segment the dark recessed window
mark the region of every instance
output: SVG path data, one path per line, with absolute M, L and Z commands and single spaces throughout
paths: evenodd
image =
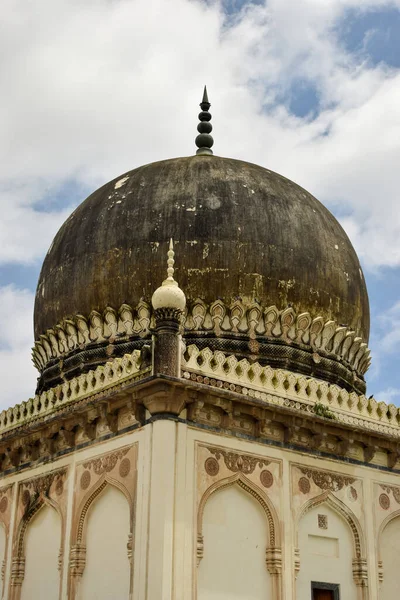
M 321 582 L 311 582 L 311 600 L 340 600 L 339 589 L 339 584 L 333 584 Z

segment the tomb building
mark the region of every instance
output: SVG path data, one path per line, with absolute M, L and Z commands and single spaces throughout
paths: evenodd
M 392 600 L 400 595 L 400 514 L 400 409 L 366 396 L 365 374 L 371 361 L 368 343 L 370 322 L 368 297 L 362 269 L 352 244 L 335 217 L 311 194 L 286 178 L 260 166 L 214 155 L 210 105 L 205 89 L 200 112 L 195 155 L 143 165 L 102 186 L 77 207 L 58 232 L 44 260 L 35 298 L 33 360 L 39 375 L 35 396 L 0 413 L 0 559 L 2 563 L 1 598 L 13 600 L 233 600 Z

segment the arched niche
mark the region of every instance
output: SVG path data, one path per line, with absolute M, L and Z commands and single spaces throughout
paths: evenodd
M 116 598 L 123 600 L 129 600 L 132 596 L 132 510 L 129 493 L 123 485 L 108 477 L 104 477 L 88 493 L 79 507 L 73 535 L 74 542 L 71 546 L 70 567 L 71 574 L 70 595 L 71 599 L 81 598 L 85 600 L 109 600 Z
M 51 504 L 41 502 L 25 529 L 23 542 L 25 562 L 25 569 L 20 596 L 21 600 L 31 600 L 35 598 L 50 598 L 56 600 L 60 595 L 60 575 L 59 562 L 62 533 L 62 523 L 59 513 Z
M 378 540 L 379 569 L 381 577 L 380 591 L 379 596 L 380 600 L 391 600 L 400 597 L 400 580 L 399 576 L 400 564 L 400 509 L 385 519 L 380 529 Z
M 197 600 L 223 600 L 234 597 L 242 597 L 248 600 L 278 600 L 281 596 L 281 551 L 276 543 L 280 538 L 275 511 L 268 499 L 255 485 L 242 474 L 237 474 L 212 485 L 204 494 L 200 502 L 198 513 L 198 545 Z
M 340 585 L 341 597 L 362 600 L 367 599 L 367 564 L 365 550 L 365 542 L 360 523 L 350 509 L 332 494 L 326 491 L 319 496 L 310 500 L 303 506 L 297 521 L 296 562 L 296 600 L 309 599 L 311 592 L 311 582 L 319 582 Z

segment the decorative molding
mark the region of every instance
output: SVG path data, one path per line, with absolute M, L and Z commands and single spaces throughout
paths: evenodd
M 379 497 L 379 503 L 380 507 L 384 510 L 388 510 L 390 507 L 390 499 L 388 495 L 384 493 L 381 493 Z
M 59 514 L 61 521 L 61 541 L 58 559 L 58 567 L 60 574 L 60 584 L 61 586 L 63 563 L 63 549 L 65 537 L 65 526 L 66 494 L 64 483 L 69 468 L 65 467 L 60 469 L 19 482 L 19 497 L 17 511 L 17 525 L 15 530 L 12 553 L 11 574 L 10 584 L 11 588 L 10 600 L 19 600 L 21 595 L 21 589 L 25 574 L 25 538 L 28 527 L 35 515 L 45 506 L 49 506 Z
M 382 485 L 380 487 L 389 495 L 391 491 L 392 492 L 394 500 L 395 500 L 397 504 L 400 504 L 400 487 L 380 484 Z
M 217 462 L 223 457 L 225 465 L 229 470 L 235 473 L 241 473 L 248 475 L 253 473 L 257 465 L 261 468 L 270 465 L 271 461 L 259 457 L 255 457 L 245 454 L 238 454 L 234 452 L 226 451 L 222 449 L 210 447 L 206 446 L 207 450 L 216 457 Z
M 360 525 L 354 514 L 345 504 L 338 499 L 329 491 L 324 491 L 322 494 L 312 499 L 305 503 L 300 511 L 298 518 L 298 524 L 302 517 L 314 508 L 326 503 L 332 508 L 347 522 L 351 529 L 354 543 L 355 559 L 362 560 L 361 557 L 365 555 L 365 547 L 364 540 L 362 536 L 362 530 Z
M 127 532 L 127 555 L 130 567 L 130 577 L 132 582 L 134 563 L 133 556 L 134 530 L 136 503 L 136 477 L 137 443 L 135 443 L 95 457 L 77 464 L 75 476 L 76 480 L 72 517 L 70 554 L 69 559 L 69 587 L 68 598 L 74 600 L 79 594 L 79 581 L 84 572 L 86 561 L 86 535 L 88 514 L 96 500 L 106 489 L 110 485 L 120 490 L 128 501 L 130 515 L 129 528 Z
M 400 409 L 393 404 L 388 405 L 383 402 L 377 402 L 373 397 L 367 398 L 354 392 L 350 392 L 336 385 L 280 369 L 274 369 L 269 366 L 262 366 L 257 362 L 251 363 L 246 359 L 239 360 L 233 355 L 227 355 L 220 351 L 213 352 L 210 348 L 200 349 L 195 345 L 190 345 L 182 358 L 182 378 L 219 389 L 226 390 L 252 398 L 314 414 L 314 407 L 317 403 L 325 406 L 337 417 L 330 423 L 341 422 L 391 436 L 400 437 Z
M 274 507 L 269 497 L 265 495 L 261 488 L 248 478 L 244 474 L 238 467 L 238 463 L 243 466 L 250 463 L 240 462 L 239 458 L 254 459 L 249 467 L 252 474 L 258 464 L 264 461 L 253 457 L 226 452 L 227 462 L 226 467 L 231 470 L 228 464 L 236 470 L 233 475 L 218 480 L 208 487 L 201 496 L 198 504 L 197 517 L 197 538 L 196 547 L 197 567 L 204 556 L 203 519 L 205 506 L 211 495 L 217 493 L 234 485 L 237 485 L 255 499 L 260 505 L 265 515 L 268 528 L 268 541 L 265 558 L 267 568 L 271 576 L 271 598 L 280 598 L 282 567 L 282 560 L 280 544 L 280 533 L 279 520 Z M 213 448 L 203 447 L 210 451 L 217 450 Z M 225 457 L 220 449 L 219 451 L 220 455 Z M 228 454 L 235 455 L 227 457 Z
M 96 475 L 101 475 L 105 473 L 108 473 L 114 469 L 118 461 L 124 457 L 129 451 L 131 447 L 127 447 L 109 454 L 93 459 L 87 462 L 83 463 L 83 467 L 90 470 L 93 466 L 93 470 Z
M 269 534 L 269 543 L 270 547 L 275 547 L 277 540 L 277 528 L 275 522 L 275 520 L 270 507 L 251 481 L 246 478 L 242 473 L 236 473 L 235 475 L 218 481 L 211 485 L 204 493 L 200 501 L 198 511 L 198 535 L 202 536 L 202 528 L 203 516 L 205 505 L 211 495 L 216 492 L 236 484 L 253 497 L 262 507 L 267 518 Z
M 334 492 L 340 491 L 344 487 L 354 483 L 355 479 L 350 477 L 320 470 L 316 470 L 304 467 L 298 467 L 302 474 L 312 480 L 314 484 L 322 490 Z
M 122 339 L 134 336 L 145 337 L 150 334 L 151 306 L 142 300 L 135 308 L 123 303 L 117 311 L 110 307 L 106 307 L 102 314 L 94 310 L 86 317 L 80 314 L 64 320 L 53 328 L 48 330 L 36 340 L 32 352 L 32 361 L 40 373 L 51 360 L 63 358 L 73 351 L 89 345 L 107 342 L 112 343 L 117 339 Z
M 139 350 L 135 350 L 131 354 L 127 354 L 121 358 L 116 358 L 90 371 L 63 383 L 30 399 L 0 413 L 0 435 L 4 432 L 51 414 L 71 404 L 112 388 L 117 385 L 141 378 L 150 372 L 150 368 L 141 370 L 141 354 Z M 68 438 L 70 432 L 66 431 L 64 437 Z
M 50 489 L 54 482 L 56 482 L 56 493 L 57 491 L 57 484 L 65 478 L 67 471 L 67 467 L 43 475 L 37 476 L 27 480 L 22 481 L 21 484 L 23 502 L 26 506 L 28 511 L 32 503 L 37 501 L 38 496 L 48 497 L 49 495 Z
M 280 310 L 275 306 L 264 307 L 255 303 L 249 305 L 237 300 L 229 306 L 219 300 L 208 305 L 198 298 L 187 309 L 183 321 L 184 332 L 210 331 L 219 336 L 229 333 L 246 335 L 255 346 L 256 336 L 278 339 L 287 344 L 293 344 L 312 348 L 317 362 L 321 355 L 335 358 L 350 365 L 353 370 L 362 375 L 366 372 L 370 364 L 370 350 L 356 332 L 331 320 L 326 321 L 320 316 L 313 317 L 307 312 L 298 314 L 290 307 Z M 63 358 L 73 351 L 89 345 L 136 337 L 148 337 L 154 324 L 154 315 L 151 306 L 143 300 L 134 308 L 124 303 L 118 310 L 108 306 L 102 313 L 94 310 L 86 317 L 80 314 L 64 320 L 41 335 L 35 343 L 32 353 L 32 359 L 37 369 L 41 372 L 51 360 Z

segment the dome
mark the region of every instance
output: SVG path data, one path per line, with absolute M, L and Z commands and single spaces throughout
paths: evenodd
M 104 316 L 105 309 L 119 310 L 121 306 L 150 305 L 152 295 L 165 277 L 165 257 L 170 237 L 174 240 L 176 278 L 187 299 L 188 311 L 196 304 L 208 307 L 217 302 L 228 310 L 238 302 L 247 309 L 258 306 L 264 315 L 268 307 L 290 311 L 289 327 L 305 313 L 330 325 L 331 339 L 338 328 L 344 332 L 340 342 L 350 333 L 360 346 L 365 346 L 369 333 L 369 304 L 365 282 L 358 258 L 345 232 L 331 213 L 307 191 L 279 174 L 250 163 L 206 154 L 162 161 L 142 166 L 120 176 L 91 194 L 72 214 L 58 232 L 43 263 L 36 294 L 34 325 L 36 339 L 78 315 L 87 320 L 92 313 Z M 296 345 L 296 338 L 289 340 L 282 333 L 273 344 Z M 261 337 L 274 337 L 274 333 L 259 329 Z M 206 325 L 198 327 L 192 323 L 192 330 L 208 330 Z M 346 376 L 343 381 L 351 388 L 350 379 Z M 220 316 L 221 331 L 226 314 Z M 333 354 L 327 342 L 324 349 Z M 232 338 L 232 327 L 225 337 Z M 298 343 L 304 347 L 304 337 Z

